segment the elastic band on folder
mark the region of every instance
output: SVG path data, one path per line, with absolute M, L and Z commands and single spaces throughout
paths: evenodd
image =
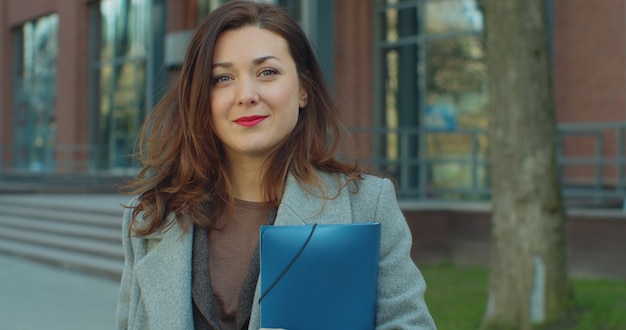
M 298 252 L 290 262 L 281 273 L 260 297 L 259 302 L 260 303 L 263 298 L 272 290 L 293 265 L 302 253 L 308 244 L 316 228 L 317 224 L 318 223 L 315 223 L 312 228 L 307 239 L 306 240 L 303 245 Z

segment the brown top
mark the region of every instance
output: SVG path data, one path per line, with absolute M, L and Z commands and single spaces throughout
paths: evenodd
M 267 223 L 270 210 L 264 207 L 263 203 L 235 200 L 235 207 L 230 220 L 225 217 L 219 220 L 217 229 L 208 231 L 209 254 L 208 252 L 211 288 L 213 292 L 218 320 L 222 329 L 235 329 L 239 293 L 249 271 L 249 267 L 252 255 L 256 249 L 259 239 L 259 227 Z

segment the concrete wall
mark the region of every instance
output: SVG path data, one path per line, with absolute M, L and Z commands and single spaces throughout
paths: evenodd
M 485 205 L 478 210 L 464 210 L 460 207 L 450 210 L 404 210 L 405 215 L 414 238 L 412 255 L 417 264 L 430 264 L 449 261 L 456 265 L 489 266 L 490 262 L 491 235 L 490 212 Z M 619 210 L 573 210 L 568 213 L 566 221 L 566 245 L 567 261 L 570 274 L 574 276 L 626 279 L 626 214 Z

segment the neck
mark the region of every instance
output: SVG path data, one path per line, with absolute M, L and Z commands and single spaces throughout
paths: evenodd
M 241 200 L 253 202 L 263 202 L 262 190 L 262 186 L 261 182 L 263 173 L 263 160 L 252 160 L 248 159 L 244 161 L 240 159 L 236 160 L 230 159 L 228 170 L 234 197 Z

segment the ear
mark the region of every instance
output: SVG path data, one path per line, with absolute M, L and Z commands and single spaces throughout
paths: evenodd
M 299 107 L 302 108 L 306 107 L 306 106 L 308 102 L 308 94 L 306 90 L 302 87 L 300 87 L 300 94 Z

